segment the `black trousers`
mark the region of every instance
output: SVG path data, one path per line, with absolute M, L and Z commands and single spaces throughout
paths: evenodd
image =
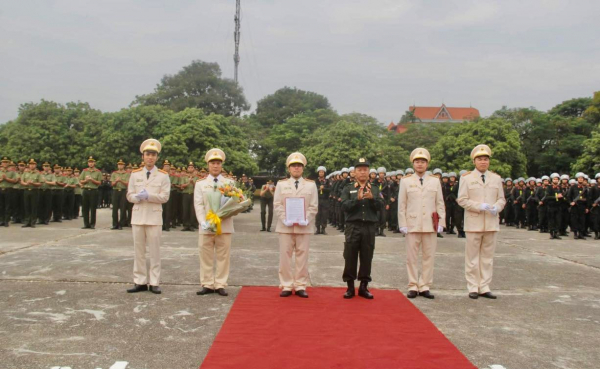
M 375 237 L 377 230 L 379 224 L 372 222 L 366 222 L 358 221 L 356 222 L 348 222 L 345 227 L 345 234 L 344 253 L 345 265 L 342 277 L 345 282 L 358 279 L 359 281 L 371 282 L 371 268 L 375 245 Z M 358 262 L 360 259 L 360 268 L 358 268 Z
M 51 216 L 52 210 L 52 190 L 48 189 L 40 189 L 39 192 L 38 206 L 39 204 L 38 213 L 38 217 L 41 223 L 45 223 L 49 221 Z
M 63 215 L 65 219 L 70 220 L 74 218 L 75 197 L 73 189 L 69 190 L 70 189 L 65 189 L 64 192 L 63 211 Z
M 123 189 L 113 189 L 112 194 L 112 226 L 116 228 L 117 227 L 121 227 L 126 225 L 125 211 L 126 207 L 126 194 L 127 190 Z
M 325 199 L 320 199 L 318 205 L 318 212 L 316 218 L 316 223 L 315 223 L 317 227 L 326 228 L 327 224 L 327 220 L 329 216 L 329 202 Z
M 84 189 L 82 197 L 82 213 L 85 227 L 95 227 L 96 219 L 96 213 L 98 202 L 98 189 Z
M 14 220 L 17 222 L 22 222 L 24 218 L 24 194 L 25 190 L 23 189 L 16 189 L 18 190 L 13 190 L 14 192 L 13 203 L 13 212 Z
M 389 229 L 393 230 L 397 230 L 398 228 L 398 203 L 399 202 L 395 201 L 391 203 L 390 204 L 389 215 L 388 220 L 389 218 L 389 224 L 388 222 Z
M 24 206 L 24 224 L 35 225 L 37 218 L 38 208 L 39 190 L 37 189 L 26 189 L 23 194 Z
M 562 221 L 562 217 L 561 210 L 559 206 L 548 206 L 547 213 L 548 226 L 548 230 L 552 232 L 555 231 L 557 232 L 562 229 L 561 226 Z
M 578 201 L 573 207 L 572 205 L 570 210 L 571 218 L 571 227 L 572 231 L 577 232 L 584 232 L 585 230 L 586 212 L 585 214 L 586 205 Z
M 338 227 L 344 228 L 345 226 L 345 215 L 342 209 L 341 202 L 337 200 L 335 208 L 337 214 L 338 220 L 337 225 L 338 223 Z
M 54 221 L 62 220 L 63 210 L 64 194 L 64 190 L 52 190 L 52 217 Z
M 126 214 L 127 226 L 131 227 L 132 213 L 132 209 L 134 204 L 128 201 L 126 201 Z
M 540 205 L 539 207 L 538 205 L 538 219 L 539 227 L 544 230 L 548 230 L 548 206 L 544 205 Z
M 12 188 L 5 188 L 0 190 L 0 223 L 4 223 L 8 224 L 12 215 L 13 209 L 14 200 L 13 198 L 14 194 Z
M 182 221 L 184 228 L 191 228 L 193 222 L 192 215 L 192 211 L 194 211 L 193 202 L 193 194 L 183 193 L 181 194 L 182 216 Z
M 515 220 L 513 219 L 515 218 L 514 213 L 514 209 L 512 204 L 506 204 L 505 208 L 504 209 L 504 220 L 507 225 L 513 225 Z
M 80 215 L 80 211 L 82 202 L 82 194 L 75 194 L 74 196 L 73 215 L 73 219 L 77 219 Z
M 384 205 L 378 212 L 379 221 L 379 225 L 378 225 L 381 230 L 385 229 L 387 220 L 387 211 L 385 208 L 386 205 Z
M 522 204 L 520 203 L 516 203 L 518 204 L 513 204 L 514 216 L 514 221 L 515 225 L 524 226 L 526 218 L 525 215 L 525 209 L 522 208 Z
M 271 228 L 273 217 L 273 197 L 269 198 L 261 198 L 260 202 L 261 204 L 261 224 L 263 229 L 267 228 Z M 267 221 L 267 217 L 266 212 L 268 207 L 268 223 Z M 319 206 L 319 212 L 321 211 L 320 208 L 320 203 Z M 317 217 L 319 216 L 317 213 Z M 265 224 L 267 225 L 265 228 Z M 319 224 L 318 222 L 317 225 Z
M 162 205 L 163 209 L 163 228 L 167 230 L 171 228 L 172 227 L 173 211 L 173 206 L 174 198 L 173 193 L 174 195 L 175 191 L 171 191 L 170 194 L 168 201 Z
M 537 206 L 533 203 L 531 202 L 526 205 L 526 212 L 527 222 L 530 227 L 537 227 L 538 225 L 538 215 Z

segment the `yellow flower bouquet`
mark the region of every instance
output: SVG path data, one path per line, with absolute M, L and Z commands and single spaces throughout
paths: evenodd
M 209 230 L 219 235 L 221 234 L 221 221 L 230 217 L 237 215 L 247 209 L 251 204 L 251 200 L 245 197 L 242 190 L 238 186 L 231 184 L 226 184 L 217 188 L 217 191 L 207 193 L 210 210 L 206 216 L 206 221 L 202 225 L 203 230 Z

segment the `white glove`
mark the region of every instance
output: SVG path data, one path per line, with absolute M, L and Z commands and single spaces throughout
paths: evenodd
M 301 220 L 303 221 L 300 221 L 297 223 L 301 226 L 306 226 L 308 225 L 308 221 L 306 220 Z
M 444 228 L 443 227 L 438 225 L 437 229 L 437 233 L 442 233 Z
M 494 216 L 496 216 L 498 212 L 497 208 L 494 206 L 493 206 L 489 208 L 489 212 Z
M 490 205 L 486 203 L 482 203 L 480 206 L 480 210 L 482 211 L 486 211 L 490 209 Z
M 294 226 L 293 225 L 293 222 L 289 222 L 286 220 L 283 221 L 283 222 L 285 226 L 290 227 Z
M 140 193 L 137 194 L 138 199 L 143 200 L 147 200 L 148 198 L 148 194 L 146 190 L 147 189 L 143 189 Z
M 408 233 L 408 228 L 406 227 L 400 227 L 399 229 L 401 233 L 406 234 Z
M 206 231 L 210 229 L 209 224 L 208 222 L 204 221 L 202 222 L 201 223 L 201 228 Z

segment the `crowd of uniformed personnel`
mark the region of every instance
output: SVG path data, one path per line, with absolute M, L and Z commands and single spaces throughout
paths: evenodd
M 97 208 L 111 207 L 113 215 L 112 229 L 116 230 L 131 226 L 131 205 L 125 195 L 131 171 L 138 168 L 138 164 L 126 164 L 122 159 L 116 163 L 117 169 L 109 174 L 95 168 L 95 159 L 89 156 L 88 167 L 82 170 L 44 162 L 41 166 L 33 159 L 15 162 L 4 156 L 0 170 L 0 226 L 8 227 L 11 222 L 27 227 L 77 219 L 83 209 L 84 228 L 95 228 Z M 500 223 L 508 226 L 551 234 L 550 239 L 558 239 L 571 231 L 575 240 L 590 237 L 600 240 L 600 189 L 597 182 L 600 172 L 593 178 L 578 172 L 573 179 L 566 174 L 554 173 L 537 178 L 503 179 L 507 207 L 500 213 Z M 183 226 L 182 231 L 197 231 L 199 223 L 193 210 L 194 184 L 207 176 L 207 171 L 191 162 L 185 167 L 176 167 L 165 159 L 161 168 L 169 173 L 171 184 L 171 197 L 163 207 L 164 231 Z M 316 234 L 325 234 L 328 224 L 343 232 L 345 228 L 345 218 L 341 203 L 342 190 L 349 184 L 355 182 L 354 166 L 327 174 L 326 168 L 321 166 L 317 169 L 318 177 L 315 182 L 318 189 L 319 211 L 316 221 Z M 385 230 L 399 234 L 397 215 L 397 196 L 402 178 L 413 172 L 413 168 L 388 172 L 383 166 L 369 171 L 369 184 L 377 187 L 384 204 L 378 212 L 377 236 L 385 237 Z M 440 179 L 446 208 L 445 233 L 464 238 L 464 209 L 456 203 L 461 176 L 467 171 L 445 173 L 437 167 L 430 173 Z M 274 183 L 270 180 L 260 190 L 262 230 L 271 232 Z M 252 198 L 256 189 L 253 180 L 244 174 L 239 178 L 223 170 L 223 176 L 240 182 Z
M 500 222 L 507 226 L 548 233 L 551 239 L 560 239 L 560 236 L 568 236 L 568 228 L 573 232 L 574 239 L 584 239 L 592 236 L 590 232 L 594 232 L 594 240 L 600 239 L 600 190 L 597 180 L 600 174 L 596 174 L 594 179 L 583 173 L 577 173 L 573 179 L 566 174 L 553 173 L 549 176 L 545 175 L 540 178 L 519 178 L 514 181 L 510 178 L 502 179 L 507 206 L 500 214 Z M 316 183 L 319 190 L 319 210 L 316 234 L 326 234 L 325 230 L 328 223 L 342 233 L 345 228 L 345 219 L 341 203 L 341 195 L 344 188 L 354 182 L 354 166 L 327 174 L 324 167 L 319 167 Z M 412 167 L 405 170 L 388 171 L 383 167 L 370 170 L 370 184 L 378 188 L 385 205 L 378 212 L 378 222 L 377 236 L 385 237 L 384 230 L 399 234 L 397 214 L 397 196 L 402 177 L 414 173 Z M 464 210 L 457 202 L 460 179 L 467 170 L 446 173 L 437 168 L 429 173 L 439 178 L 442 188 L 446 210 L 445 233 L 451 235 L 457 234 L 459 238 L 465 238 L 464 226 Z M 437 235 L 442 238 L 442 234 Z
M 97 208 L 112 208 L 112 230 L 120 230 L 131 225 L 131 220 L 133 204 L 127 200 L 126 195 L 130 174 L 139 167 L 137 163 L 127 164 L 121 159 L 116 164 L 117 169 L 111 173 L 105 173 L 95 167 L 96 159 L 91 155 L 88 159 L 88 167 L 82 170 L 45 162 L 40 165 L 35 159 L 15 162 L 8 157 L 3 157 L 0 169 L 0 226 L 8 227 L 11 223 L 20 224 L 25 228 L 76 219 L 83 217 L 83 228 L 95 229 Z M 162 168 L 169 173 L 171 184 L 171 195 L 168 202 L 163 205 L 163 230 L 168 231 L 172 228 L 183 226 L 182 231 L 190 231 L 197 230 L 199 225 L 194 209 L 193 198 L 195 183 L 208 175 L 206 169 L 197 167 L 192 161 L 185 167 L 172 166 L 169 160 L 164 160 Z M 252 179 L 243 174 L 239 179 L 230 172 L 223 171 L 223 176 L 240 182 L 243 190 L 253 199 L 256 188 Z

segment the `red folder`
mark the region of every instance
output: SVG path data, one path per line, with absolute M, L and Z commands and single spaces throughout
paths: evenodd
M 439 223 L 439 218 L 440 220 L 439 214 L 437 212 L 433 212 L 432 214 L 432 218 L 433 222 L 434 232 L 437 232 L 438 227 Z

